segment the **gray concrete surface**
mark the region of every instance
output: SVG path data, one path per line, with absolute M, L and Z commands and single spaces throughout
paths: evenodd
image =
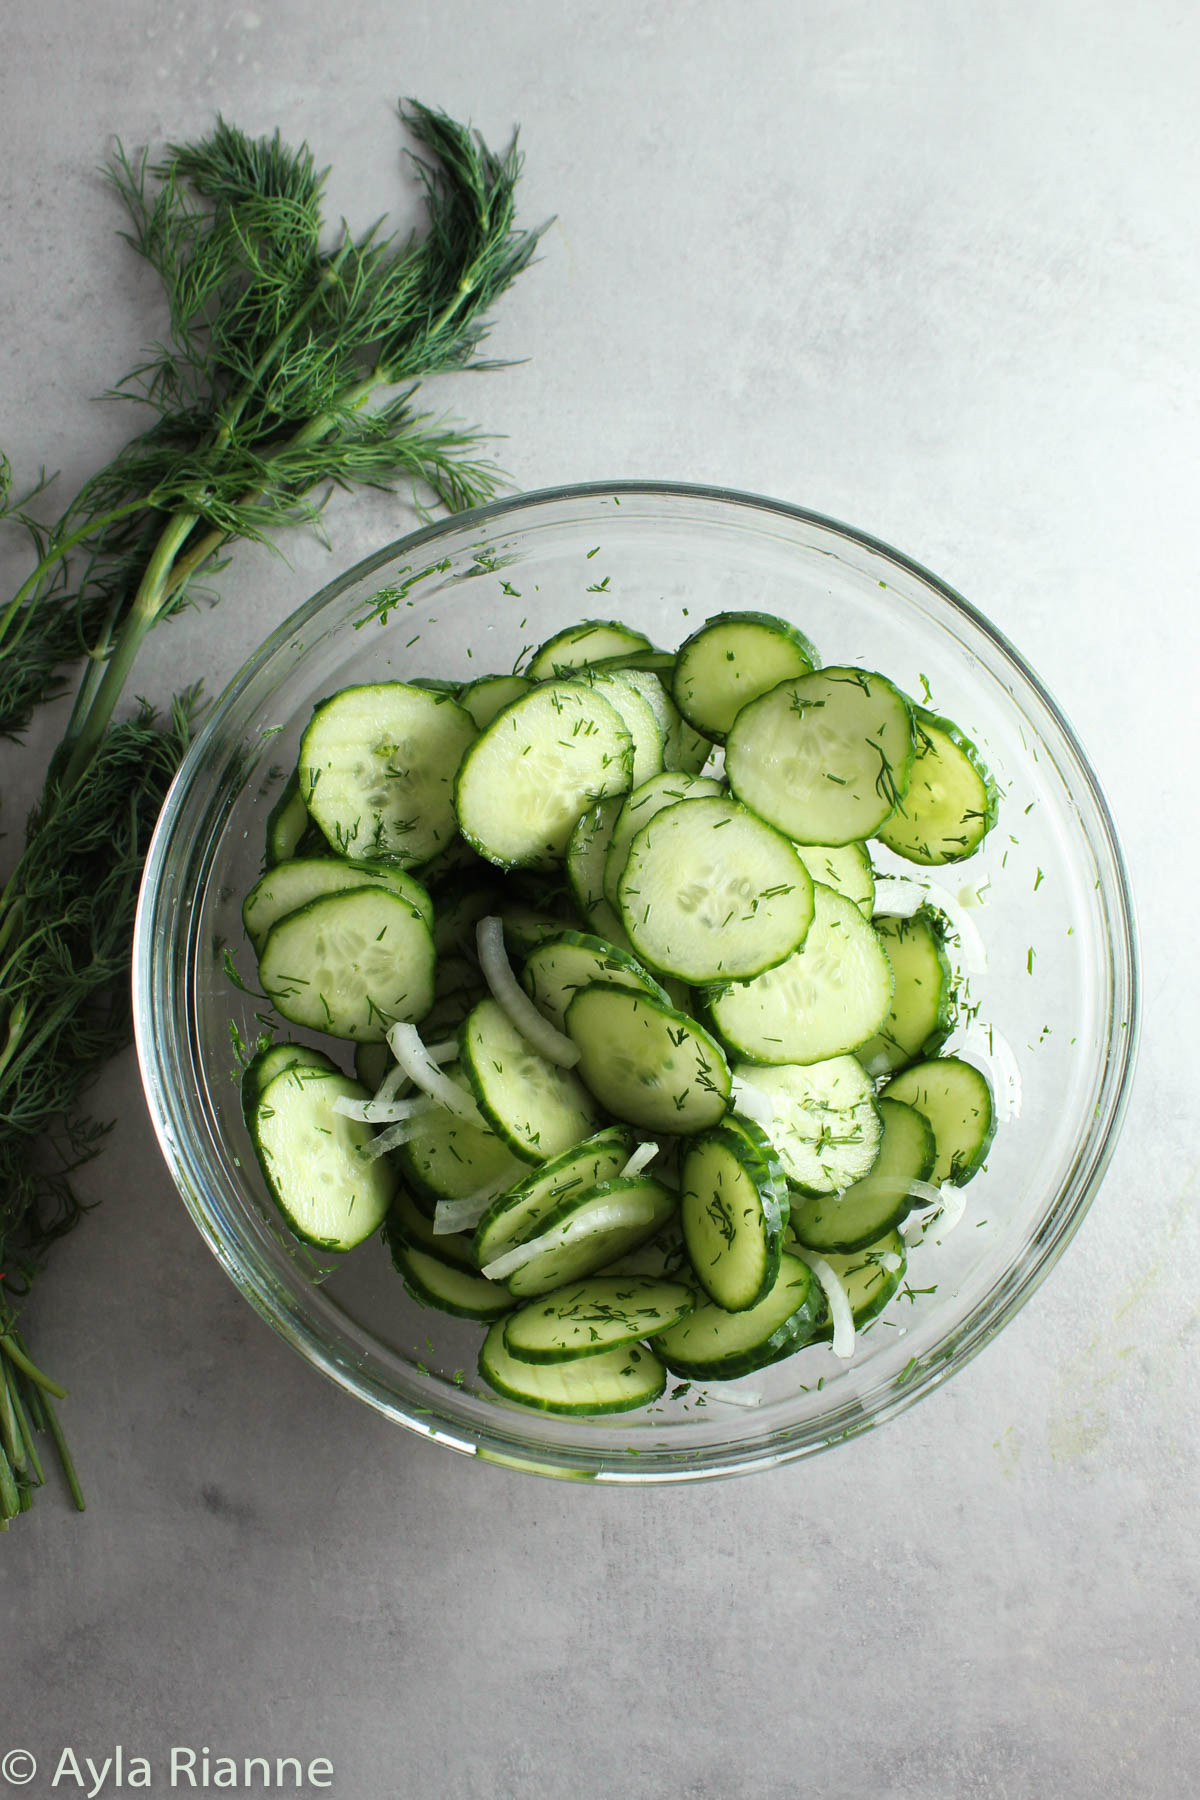
M 389 104 L 402 91 L 443 105 L 498 139 L 522 122 L 527 220 L 558 213 L 540 265 L 502 307 L 493 348 L 529 362 L 437 396 L 508 439 L 502 453 L 518 487 L 623 474 L 724 482 L 806 503 L 897 543 L 975 600 L 1033 659 L 1090 749 L 1125 835 L 1141 908 L 1148 1008 L 1141 1069 L 1124 1138 L 1104 1188 L 1064 1262 L 997 1344 L 915 1412 L 806 1466 L 694 1490 L 588 1491 L 475 1465 L 390 1428 L 308 1370 L 250 1313 L 203 1247 L 159 1162 L 130 1055 L 111 1068 L 96 1103 L 120 1122 L 86 1188 L 103 1205 L 57 1256 L 37 1309 L 38 1350 L 72 1385 L 67 1420 L 91 1500 L 83 1520 L 46 1498 L 0 1548 L 0 1752 L 24 1747 L 42 1766 L 23 1794 L 90 1791 L 84 1758 L 147 1758 L 155 1792 L 169 1791 L 169 1750 L 329 1760 L 343 1800 L 534 1800 L 621 1794 L 628 1800 L 968 1800 L 1188 1795 L 1200 1788 L 1196 1517 L 1195 797 L 1197 362 L 1200 15 L 1170 0 L 1017 0 L 1005 7 L 926 0 L 610 0 L 592 3 L 348 0 L 341 6 L 50 0 L 5 11 L 0 59 L 0 441 L 22 472 L 45 462 L 76 482 L 127 435 L 128 416 L 91 404 L 154 330 L 153 289 L 114 237 L 115 211 L 93 171 L 113 134 L 156 145 L 204 130 L 218 109 L 247 127 L 307 136 L 334 168 L 330 203 L 357 221 L 406 204 Z M 194 613 L 151 644 L 139 686 L 163 698 L 181 670 L 217 683 L 331 571 L 406 527 L 399 503 L 370 497 L 331 508 L 334 554 L 297 540 L 290 564 L 239 553 L 219 618 Z M 3 751 L 8 832 L 32 767 L 11 745 Z M 85 1778 L 52 1781 L 69 1747 Z

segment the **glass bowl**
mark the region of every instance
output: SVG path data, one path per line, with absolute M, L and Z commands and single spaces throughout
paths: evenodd
M 1112 819 L 1086 757 L 1052 698 L 1014 648 L 971 606 L 900 552 L 831 520 L 753 495 L 664 484 L 618 482 L 525 494 L 420 530 L 369 557 L 327 586 L 268 639 L 214 705 L 169 794 L 147 858 L 133 960 L 137 1044 L 149 1107 L 170 1171 L 203 1237 L 246 1298 L 294 1348 L 343 1387 L 407 1428 L 466 1453 L 555 1477 L 638 1483 L 710 1477 L 776 1465 L 823 1449 L 895 1415 L 943 1383 L 1011 1320 L 1068 1244 L 1101 1180 L 1122 1118 L 1136 1048 L 1137 960 L 1130 891 Z M 230 981 L 230 956 L 251 988 L 255 964 L 241 933 L 240 902 L 260 872 L 265 824 L 315 700 L 351 682 L 420 676 L 464 679 L 512 668 L 523 650 L 582 617 L 620 617 L 669 648 L 716 611 L 772 612 L 801 625 L 826 660 L 878 669 L 958 723 L 979 747 L 1004 794 L 999 824 L 972 860 L 930 873 L 959 920 L 971 1012 L 946 1046 L 990 1067 L 1002 1120 L 985 1168 L 965 1190 L 966 1217 L 910 1252 L 907 1296 L 860 1336 L 848 1363 L 820 1344 L 739 1382 L 687 1388 L 640 1412 L 586 1420 L 526 1411 L 494 1394 L 475 1375 L 483 1328 L 416 1306 L 375 1238 L 332 1268 L 292 1239 L 266 1197 L 241 1116 L 231 1026 L 252 1043 L 262 1002 Z M 922 872 L 889 860 L 889 872 Z

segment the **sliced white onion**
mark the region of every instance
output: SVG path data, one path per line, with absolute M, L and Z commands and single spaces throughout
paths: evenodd
M 938 883 L 926 877 L 913 875 L 900 877 L 876 877 L 874 911 L 911 917 L 926 900 L 942 912 L 957 938 L 964 968 L 970 973 L 983 973 L 987 966 L 986 948 L 974 921 L 955 895 Z
M 1006 1123 L 1020 1116 L 1022 1097 L 1022 1085 L 1020 1069 L 1011 1045 L 1001 1032 L 994 1027 L 973 1020 L 955 1040 L 955 1054 L 964 1053 L 967 1059 L 980 1064 L 989 1078 L 998 1122 Z
M 735 1109 L 767 1131 L 775 1124 L 775 1112 L 769 1097 L 763 1090 L 735 1076 L 732 1081 L 732 1098 Z
M 878 1260 L 881 1267 L 889 1273 L 899 1272 L 904 1266 L 904 1259 L 898 1252 L 890 1251 L 880 1255 Z
M 432 1063 L 439 1065 L 455 1060 L 460 1049 L 457 1038 L 449 1038 L 425 1047 L 427 1056 Z
M 488 1279 L 503 1280 L 519 1269 L 552 1249 L 557 1249 L 620 1225 L 648 1222 L 653 1215 L 653 1202 L 648 1199 L 639 1205 L 634 1195 L 624 1195 L 608 1201 L 599 1201 L 560 1226 L 512 1248 L 482 1267 L 481 1273 Z
M 545 1018 L 520 986 L 514 974 L 505 949 L 502 920 L 497 916 L 487 916 L 478 921 L 476 935 L 480 966 L 489 989 L 514 1026 L 536 1051 L 547 1060 L 565 1068 L 572 1068 L 580 1061 L 581 1051 L 571 1038 Z
M 396 1063 L 389 1071 L 373 1096 L 376 1102 L 386 1104 L 400 1097 L 403 1090 L 411 1084 L 411 1079 L 400 1064 Z
M 654 1141 L 644 1141 L 638 1145 L 620 1172 L 620 1178 L 636 1176 L 644 1170 L 658 1152 L 660 1146 Z
M 796 1246 L 793 1253 L 801 1257 L 808 1265 L 824 1291 L 828 1303 L 833 1326 L 832 1350 L 835 1356 L 847 1361 L 854 1353 L 855 1329 L 852 1310 L 843 1284 L 829 1263 L 821 1256 Z
M 332 1102 L 332 1110 L 336 1113 L 358 1121 L 374 1124 L 388 1124 L 403 1121 L 432 1110 L 436 1103 L 426 1093 L 409 1098 L 382 1101 L 377 1098 L 364 1100 L 341 1095 Z
M 392 1126 L 378 1134 L 367 1144 L 360 1147 L 359 1153 L 367 1162 L 372 1162 L 408 1141 L 418 1134 L 419 1126 L 412 1121 L 405 1121 Z
M 493 1200 L 513 1184 L 510 1178 L 504 1177 L 468 1195 L 455 1199 L 442 1199 L 436 1203 L 432 1230 L 436 1236 L 472 1229 L 477 1226 Z
M 924 1205 L 935 1206 L 939 1209 L 907 1226 L 902 1233 L 905 1244 L 910 1247 L 923 1241 L 936 1224 L 938 1228 L 936 1241 L 940 1242 L 942 1237 L 958 1225 L 966 1211 L 966 1196 L 961 1186 L 947 1183 L 939 1187 L 926 1182 L 912 1182 L 911 1188 Z
M 452 1080 L 441 1072 L 431 1060 L 415 1026 L 398 1022 L 391 1027 L 387 1035 L 389 1044 L 397 1060 L 416 1085 L 456 1116 L 483 1129 L 486 1123 L 474 1101 Z

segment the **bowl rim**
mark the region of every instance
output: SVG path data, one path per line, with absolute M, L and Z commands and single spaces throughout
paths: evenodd
M 1125 856 L 1110 807 L 1086 752 L 1060 705 L 1009 639 L 980 610 L 935 573 L 882 538 L 813 509 L 736 488 L 665 480 L 623 478 L 540 488 L 507 496 L 420 526 L 369 553 L 323 586 L 282 621 L 223 687 L 184 758 L 164 802 L 148 852 L 136 915 L 132 964 L 134 1031 L 140 1074 L 155 1134 L 173 1180 L 203 1238 L 241 1293 L 282 1338 L 339 1386 L 413 1432 L 485 1461 L 545 1476 L 629 1486 L 718 1478 L 790 1463 L 883 1424 L 935 1390 L 983 1349 L 1036 1292 L 1078 1230 L 1110 1163 L 1128 1107 L 1141 1030 L 1140 954 L 1134 900 Z M 343 592 L 388 565 L 439 542 L 556 504 L 609 500 L 615 496 L 691 502 L 782 519 L 833 534 L 905 571 L 969 621 L 1030 688 L 1067 744 L 1078 773 L 1084 777 L 1100 834 L 1113 877 L 1107 950 L 1115 998 L 1121 998 L 1122 1029 L 1109 1029 L 1096 1113 L 1080 1154 L 1043 1212 L 1034 1255 L 991 1287 L 981 1303 L 953 1328 L 943 1355 L 909 1383 L 897 1383 L 866 1412 L 852 1395 L 829 1412 L 821 1435 L 791 1442 L 762 1441 L 745 1449 L 679 1452 L 689 1462 L 653 1461 L 658 1452 L 617 1465 L 558 1446 L 513 1449 L 517 1434 L 472 1429 L 407 1408 L 361 1367 L 352 1370 L 339 1360 L 310 1322 L 280 1308 L 277 1295 L 231 1254 L 193 1183 L 186 1180 L 164 1102 L 166 1095 L 147 998 L 152 986 L 156 933 L 152 916 L 172 826 L 195 771 L 239 697 L 278 649 Z

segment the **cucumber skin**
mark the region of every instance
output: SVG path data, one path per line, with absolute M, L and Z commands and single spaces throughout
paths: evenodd
M 790 1214 L 787 1182 L 782 1165 L 765 1133 L 754 1121 L 729 1114 L 720 1125 L 687 1141 L 681 1158 L 680 1215 L 684 1240 L 694 1276 L 710 1300 L 730 1313 L 748 1310 L 765 1298 L 779 1276 L 784 1233 Z M 758 1288 L 750 1297 L 732 1301 L 726 1286 L 724 1294 L 715 1291 L 710 1268 L 702 1271 L 689 1239 L 688 1162 L 701 1153 L 706 1143 L 715 1143 L 729 1151 L 760 1196 L 764 1247 L 763 1275 Z
M 812 1341 L 821 1323 L 824 1305 L 823 1292 L 805 1264 L 800 1264 L 808 1274 L 808 1283 L 804 1297 L 793 1312 L 758 1345 L 736 1354 L 707 1361 L 689 1360 L 672 1353 L 657 1336 L 647 1341 L 672 1373 L 690 1380 L 728 1380 L 752 1373 L 788 1357 Z M 800 1263 L 800 1258 L 788 1257 L 790 1261 Z
M 432 1252 L 422 1249 L 414 1250 L 408 1245 L 398 1241 L 390 1246 L 393 1266 L 402 1279 L 406 1290 L 417 1303 L 458 1318 L 489 1323 L 506 1318 L 515 1304 L 505 1289 L 484 1281 L 484 1277 L 460 1266 L 442 1262 L 441 1266 L 462 1278 L 480 1282 L 481 1294 L 489 1287 L 496 1288 L 495 1298 L 488 1297 L 487 1304 L 476 1306 L 448 1300 L 444 1294 L 439 1294 L 424 1281 L 414 1257 L 424 1256 L 432 1264 L 441 1261 Z

